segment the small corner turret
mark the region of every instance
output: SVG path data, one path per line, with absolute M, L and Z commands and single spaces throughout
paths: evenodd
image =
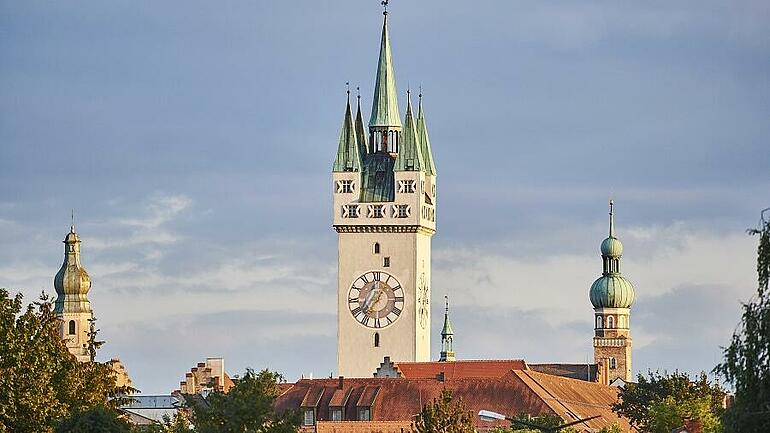
M 453 348 L 453 332 L 449 317 L 449 305 L 448 296 L 445 296 L 445 310 L 444 323 L 442 328 L 441 337 L 442 348 L 439 360 L 441 362 L 450 362 L 456 360 Z

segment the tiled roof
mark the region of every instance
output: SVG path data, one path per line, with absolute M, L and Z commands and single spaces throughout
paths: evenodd
M 317 424 L 316 433 L 403 433 L 412 431 L 412 425 L 411 421 L 371 421 L 367 422 L 339 421 L 322 421 Z
M 475 378 L 485 378 L 500 377 L 508 373 L 512 370 L 522 370 L 528 368 L 524 360 L 459 360 L 451 362 L 395 362 L 395 366 L 401 374 L 401 377 L 410 378 L 426 378 L 435 379 L 439 373 L 444 373 L 444 379 Z
M 531 364 L 527 363 L 528 367 L 532 370 L 543 373 L 594 382 L 597 381 L 598 369 L 596 364 L 569 364 L 561 363 L 539 364 Z
M 624 430 L 630 430 L 627 420 L 619 419 L 610 409 L 617 397 L 617 388 L 589 382 L 549 375 L 528 370 L 512 370 L 499 377 L 467 377 L 456 379 L 449 377 L 443 381 L 432 378 L 363 378 L 343 379 L 341 385 L 339 379 L 300 380 L 277 400 L 276 408 L 279 412 L 299 408 L 306 395 L 313 389 L 324 392 L 316 409 L 316 417 L 319 423 L 329 420 L 329 404 L 332 399 L 339 401 L 340 390 L 350 396 L 345 400 L 343 418 L 347 421 L 355 421 L 358 414 L 357 408 L 363 405 L 371 405 L 371 421 L 412 421 L 424 405 L 438 397 L 443 389 L 451 390 L 455 398 L 460 398 L 474 415 L 474 422 L 478 429 L 488 429 L 498 426 L 507 426 L 505 422 L 496 424 L 481 421 L 476 414 L 482 409 L 513 415 L 524 414 L 536 415 L 548 413 L 558 415 L 567 422 L 596 415 L 603 417 L 578 426 L 579 431 L 600 428 L 618 421 Z

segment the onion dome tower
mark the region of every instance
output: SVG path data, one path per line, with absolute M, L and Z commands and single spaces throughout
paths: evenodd
M 90 361 L 90 355 L 86 346 L 90 325 L 89 321 L 94 316 L 87 295 L 91 287 L 91 279 L 81 263 L 80 256 L 80 240 L 73 223 L 70 231 L 64 239 L 65 249 L 64 261 L 54 280 L 54 285 L 57 295 L 54 312 L 62 321 L 60 326 L 61 334 L 70 352 L 81 362 Z
M 441 333 L 442 349 L 440 355 L 439 362 L 456 361 L 455 354 L 453 348 L 453 332 L 449 317 L 449 306 L 448 297 L 445 295 L 445 314 L 443 327 Z
M 600 248 L 603 265 L 602 275 L 592 285 L 590 289 L 590 300 L 595 310 L 595 334 L 593 339 L 594 359 L 596 363 L 607 369 L 609 382 L 619 377 L 626 381 L 632 380 L 631 365 L 631 358 L 632 340 L 630 334 L 630 308 L 634 301 L 635 295 L 634 288 L 631 282 L 620 274 L 620 261 L 623 251 L 623 246 L 620 240 L 615 236 L 614 217 L 614 201 L 609 202 L 609 235 L 601 244 Z

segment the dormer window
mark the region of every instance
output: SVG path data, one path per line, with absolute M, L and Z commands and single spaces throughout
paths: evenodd
M 371 419 L 371 411 L 369 407 L 365 407 L 363 408 L 359 408 L 358 411 L 358 420 L 361 421 L 370 421 Z
M 342 421 L 343 419 L 343 413 L 342 408 L 331 408 L 330 411 L 330 415 L 331 421 Z
M 303 425 L 307 426 L 311 426 L 315 424 L 315 413 L 314 409 L 305 409 L 304 414 L 303 421 Z

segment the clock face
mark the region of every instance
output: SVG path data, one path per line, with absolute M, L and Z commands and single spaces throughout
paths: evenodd
M 384 328 L 395 322 L 399 317 L 404 307 L 404 292 L 399 282 L 391 275 L 382 271 L 371 271 L 362 275 L 354 281 L 349 291 L 348 298 L 349 309 L 356 321 L 369 328 Z
M 418 288 L 418 313 L 420 326 L 424 329 L 428 324 L 429 302 L 430 304 L 429 295 L 429 289 L 427 280 L 424 273 L 421 273 Z

